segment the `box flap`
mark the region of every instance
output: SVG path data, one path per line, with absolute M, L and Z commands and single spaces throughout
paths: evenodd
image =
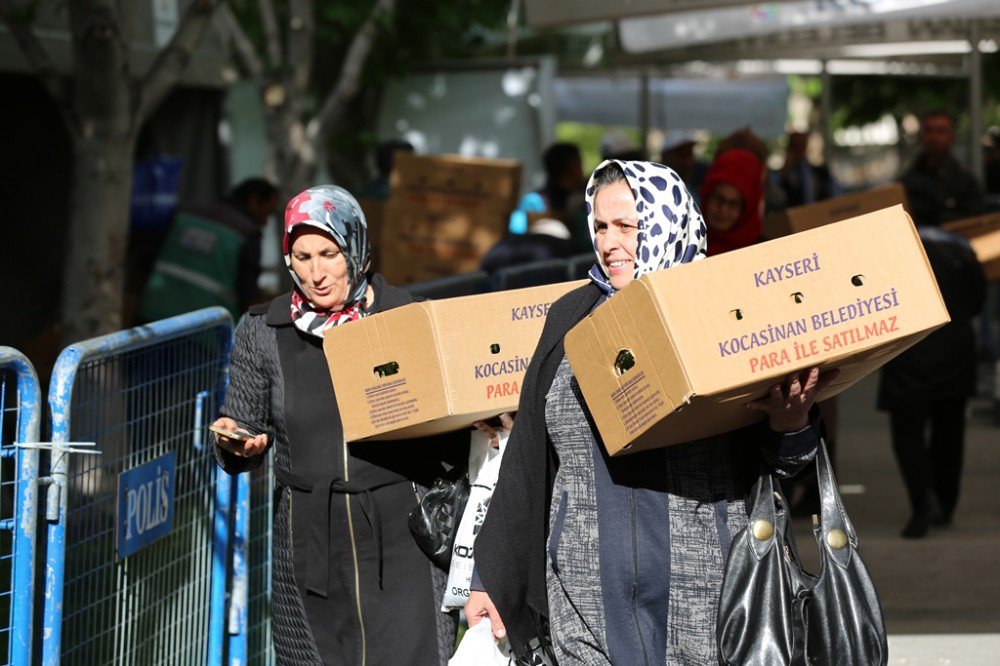
M 442 374 L 430 316 L 424 304 L 415 303 L 364 318 L 364 326 L 354 324 L 333 327 L 325 333 L 323 344 L 347 441 L 352 441 L 376 432 L 395 430 L 406 424 L 420 422 L 445 416 L 446 399 L 444 378 Z
M 582 285 L 585 281 L 569 282 L 426 302 L 425 306 L 431 315 L 436 340 L 442 360 L 451 414 L 487 413 L 491 416 L 517 409 L 522 379 L 535 350 L 551 304 L 561 296 Z
M 764 238 L 773 239 L 815 228 L 898 205 L 908 206 L 905 191 L 900 183 L 891 183 L 862 192 L 834 198 L 808 205 L 790 208 L 782 212 L 769 216 L 762 221 Z
M 598 317 L 588 316 L 566 334 L 565 349 L 589 408 L 598 420 L 612 425 L 601 431 L 605 443 L 618 448 L 629 448 L 631 441 L 690 397 L 691 390 L 667 329 L 664 325 L 647 284 L 638 279 L 600 306 L 604 316 Z

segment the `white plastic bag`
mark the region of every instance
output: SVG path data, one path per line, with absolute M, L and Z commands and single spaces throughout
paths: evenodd
M 510 650 L 507 638 L 498 640 L 493 637 L 490 619 L 484 616 L 477 625 L 468 629 L 465 633 L 454 655 L 448 662 L 448 666 L 509 666 L 517 662 Z
M 469 597 L 469 590 L 474 564 L 473 549 L 475 538 L 483 523 L 492 493 L 498 477 L 503 452 L 510 432 L 503 428 L 496 428 L 499 441 L 499 449 L 490 446 L 490 436 L 479 430 L 472 431 L 470 444 L 469 469 L 470 495 L 457 530 L 453 548 L 448 580 L 442 602 L 441 611 L 448 611 L 454 608 L 463 608 Z

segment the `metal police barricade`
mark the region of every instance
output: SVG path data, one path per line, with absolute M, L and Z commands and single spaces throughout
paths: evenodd
M 71 345 L 61 352 L 54 369 L 49 392 L 52 427 L 51 475 L 56 493 L 49 492 L 42 649 L 42 664 L 220 664 L 225 657 L 215 637 L 229 585 L 236 486 L 216 465 L 206 427 L 218 411 L 226 386 L 233 325 L 229 313 L 217 306 Z M 72 441 L 93 441 L 101 455 L 68 455 L 66 447 Z
M 247 597 L 246 627 L 247 633 L 247 663 L 256 666 L 273 666 L 275 659 L 273 647 L 271 615 L 271 570 L 273 504 L 275 488 L 272 466 L 274 453 L 270 450 L 261 466 L 240 476 L 240 483 L 246 486 L 245 496 L 249 497 L 249 502 L 241 505 L 241 511 L 246 510 L 248 519 L 241 523 L 249 530 L 242 538 L 237 529 L 236 541 L 246 545 Z M 238 519 L 237 527 L 242 526 Z
M 0 657 L 5 665 L 26 666 L 31 663 L 33 609 L 32 600 L 36 538 L 36 518 L 38 487 L 38 449 L 31 445 L 38 442 L 41 411 L 41 396 L 36 372 L 24 355 L 10 347 L 0 347 Z

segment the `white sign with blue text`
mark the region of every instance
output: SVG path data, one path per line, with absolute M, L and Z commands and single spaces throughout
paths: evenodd
M 135 553 L 171 531 L 173 522 L 176 470 L 175 452 L 171 452 L 122 473 L 118 476 L 118 500 L 116 534 L 117 558 L 122 559 Z

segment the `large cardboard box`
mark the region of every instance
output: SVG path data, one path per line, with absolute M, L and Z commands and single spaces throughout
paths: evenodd
M 991 281 L 1000 281 L 1000 213 L 992 213 L 984 215 L 955 221 L 941 225 L 945 229 L 960 234 L 969 240 L 982 266 L 987 279 Z
M 775 239 L 898 205 L 907 206 L 905 190 L 899 183 L 892 183 L 866 191 L 834 198 L 813 204 L 790 208 L 782 212 L 770 215 L 763 220 L 763 236 L 768 239 Z
M 641 277 L 603 304 L 569 332 L 565 341 L 567 355 L 608 451 L 613 455 L 688 441 L 724 432 L 762 419 L 762 413 L 744 407 L 748 401 L 765 396 L 769 387 L 794 371 L 818 365 L 822 369 L 839 368 L 842 375 L 822 392 L 820 399 L 839 393 L 947 321 L 948 315 L 916 230 L 901 205 L 889 209 Z
M 517 408 L 523 376 L 535 349 L 551 303 L 584 281 L 573 282 L 411 304 L 328 330 L 324 337 L 324 351 L 327 358 L 347 442 L 363 439 L 399 439 L 448 432 Z
M 391 183 L 391 196 L 384 213 L 379 248 L 382 257 L 381 270 L 390 282 L 404 284 L 475 270 L 486 253 L 506 233 L 510 214 L 516 205 L 521 181 L 521 167 L 518 161 L 473 158 L 450 155 L 422 156 L 401 153 L 396 155 Z

